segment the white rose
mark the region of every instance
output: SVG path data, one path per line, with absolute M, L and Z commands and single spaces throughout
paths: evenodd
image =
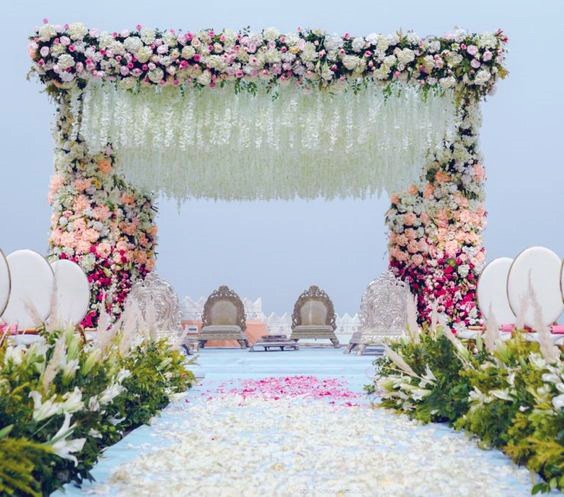
M 483 69 L 477 72 L 474 82 L 478 85 L 482 85 L 486 83 L 491 77 L 491 73 L 487 70 Z
M 405 65 L 411 62 L 415 59 L 415 55 L 413 51 L 411 49 L 405 48 L 403 49 L 396 49 L 395 52 L 399 62 L 404 65 Z
M 447 58 L 447 63 L 452 67 L 454 67 L 461 63 L 463 59 L 462 55 L 461 55 L 457 53 L 451 53 Z
M 174 47 L 177 46 L 178 42 L 177 36 L 173 33 L 171 31 L 167 31 L 164 35 L 163 37 L 164 43 L 170 47 Z
M 134 54 L 143 47 L 143 43 L 141 39 L 139 37 L 135 36 L 131 36 L 131 37 L 126 38 L 123 43 L 124 48 L 129 52 Z
M 330 51 L 339 49 L 343 44 L 343 41 L 341 37 L 336 35 L 334 35 L 326 37 L 324 44 L 326 50 Z
M 372 33 L 368 35 L 367 35 L 365 39 L 366 39 L 366 42 L 372 45 L 376 45 L 378 43 L 379 35 L 376 33 Z
M 289 33 L 285 35 L 286 42 L 288 46 L 294 46 L 298 44 L 300 40 L 300 38 L 298 34 L 294 33 Z
M 74 80 L 75 76 L 73 73 L 67 72 L 63 72 L 59 74 L 60 79 L 64 82 L 70 82 Z
M 100 48 L 107 48 L 114 40 L 113 36 L 107 32 L 101 32 L 98 38 L 98 44 Z
M 153 50 L 150 47 L 146 46 L 142 46 L 136 53 L 136 56 L 140 63 L 146 63 L 153 54 Z
M 456 84 L 456 80 L 454 77 L 450 76 L 449 77 L 441 78 L 439 82 L 442 88 L 443 88 L 447 89 L 452 87 Z
M 407 35 L 407 41 L 411 44 L 418 44 L 420 41 L 420 37 L 414 32 L 409 32 Z
M 150 71 L 149 70 L 148 76 L 151 81 L 155 83 L 158 83 L 162 81 L 164 74 L 164 73 L 161 68 L 156 68 Z
M 120 41 L 116 40 L 113 40 L 109 45 L 109 49 L 112 50 L 113 54 L 116 55 L 123 55 L 125 54 L 125 50 L 123 45 Z
M 142 40 L 145 44 L 150 44 L 154 42 L 156 34 L 154 29 L 146 28 L 142 28 L 140 32 L 140 36 Z
M 80 40 L 84 38 L 88 32 L 88 30 L 84 24 L 80 23 L 74 23 L 69 25 L 69 27 L 67 31 L 69 35 L 72 40 Z
M 51 48 L 51 55 L 53 56 L 57 56 L 63 53 L 65 53 L 65 48 L 62 44 L 58 44 L 56 45 L 52 45 Z
M 57 33 L 57 32 L 54 26 L 50 24 L 43 24 L 38 30 L 39 37 L 41 41 L 48 41 L 52 38 L 56 37 Z
M 273 27 L 270 27 L 263 30 L 263 36 L 265 40 L 269 41 L 273 41 L 277 39 L 279 37 L 280 33 L 277 29 Z
M 281 59 L 279 51 L 275 49 L 271 49 L 273 50 L 268 50 L 264 55 L 265 61 L 272 64 L 275 63 L 280 62 Z
M 466 277 L 468 275 L 470 267 L 467 265 L 460 265 L 458 268 L 458 272 L 462 277 Z
M 359 52 L 364 49 L 366 43 L 365 42 L 364 38 L 360 37 L 357 37 L 353 39 L 352 44 L 352 49 L 357 52 Z
M 187 45 L 182 49 L 181 56 L 186 59 L 190 59 L 191 58 L 195 55 L 196 51 L 195 50 L 191 45 Z
M 69 68 L 74 66 L 75 64 L 74 58 L 71 55 L 67 54 L 62 54 L 58 59 L 57 64 L 60 70 L 65 70 Z
M 427 49 L 429 53 L 435 53 L 439 51 L 440 49 L 440 41 L 436 40 L 429 42 Z
M 387 37 L 383 35 L 378 35 L 377 40 L 377 50 L 381 52 L 385 52 L 389 47 L 390 43 Z
M 234 31 L 229 29 L 225 29 L 222 34 L 224 38 L 224 43 L 226 46 L 230 46 L 234 45 L 237 39 L 237 33 Z
M 389 55 L 384 58 L 384 64 L 389 67 L 393 66 L 397 61 L 397 59 L 395 55 Z
M 316 60 L 317 56 L 316 48 L 314 44 L 308 41 L 305 45 L 301 55 L 301 59 L 305 62 L 308 62 Z
M 354 70 L 358 65 L 360 61 L 359 57 L 351 55 L 345 55 L 342 60 L 343 65 L 349 70 Z
M 478 36 L 477 45 L 481 48 L 493 48 L 497 47 L 498 41 L 497 37 L 494 34 L 490 33 L 485 33 L 487 34 L 482 34 Z
M 226 65 L 225 61 L 224 60 L 221 56 L 215 55 L 211 55 L 206 58 L 205 61 L 208 66 L 219 71 L 223 71 L 225 69 Z
M 211 74 L 210 72 L 206 70 L 199 77 L 198 75 L 197 81 L 198 83 L 204 86 L 208 86 L 211 82 Z

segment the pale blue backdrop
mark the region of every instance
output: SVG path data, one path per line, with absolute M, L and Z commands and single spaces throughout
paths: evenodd
M 509 36 L 508 79 L 499 83 L 497 94 L 483 104 L 484 123 L 480 139 L 488 173 L 487 202 L 489 213 L 486 244 L 490 258 L 503 255 L 511 256 L 531 244 L 543 244 L 564 255 L 564 160 L 562 156 L 564 107 L 564 66 L 562 56 L 564 16 L 563 0 L 532 2 L 527 0 L 417 1 L 352 0 L 344 2 L 314 0 L 258 1 L 209 0 L 204 2 L 162 0 L 158 1 L 2 1 L 0 7 L 1 84 L 0 155 L 0 247 L 6 252 L 25 247 L 46 253 L 50 211 L 45 197 L 52 168 L 52 144 L 50 132 L 54 109 L 37 82 L 26 82 L 28 33 L 45 17 L 56 23 L 81 21 L 90 26 L 112 31 L 139 24 L 190 29 L 252 26 L 253 30 L 273 25 L 286 32 L 298 27 L 320 27 L 332 32 L 360 34 L 413 29 L 421 35 L 443 34 L 457 25 L 476 32 L 503 28 Z M 386 240 L 384 217 L 388 202 L 386 198 L 362 200 L 229 203 L 190 201 L 178 209 L 173 201 L 161 201 L 158 221 L 160 230 L 158 271 L 175 285 L 181 295 L 205 296 L 220 283 L 232 285 L 241 295 L 252 297 L 262 296 L 265 311 L 289 312 L 297 294 L 311 283 L 318 283 L 332 295 L 338 312 L 355 312 L 363 289 L 386 265 Z

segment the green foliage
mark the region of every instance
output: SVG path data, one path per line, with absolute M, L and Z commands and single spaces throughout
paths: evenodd
M 19 495 L 24 496 L 41 497 L 41 487 L 38 481 L 34 477 L 32 473 L 37 464 L 39 464 L 48 458 L 52 451 L 48 446 L 31 441 L 26 439 L 9 437 L 8 435 L 12 428 L 11 425 L 0 431 L 0 495 L 5 496 L 12 496 Z
M 71 330 L 44 333 L 45 343 L 24 347 L 13 347 L 4 342 L 0 346 L 0 494 L 9 496 L 48 495 L 66 482 L 73 481 L 78 484 L 87 479 L 91 479 L 90 470 L 97 460 L 103 448 L 116 442 L 128 432 L 146 422 L 169 403 L 172 395 L 185 391 L 195 381 L 192 373 L 187 370 L 183 355 L 171 349 L 165 340 L 158 341 L 148 338 L 140 339 L 124 332 L 111 331 L 105 343 L 86 343 Z M 1 437 L 9 425 L 10 438 Z M 53 451 L 55 441 L 59 442 Z
M 425 333 L 420 335 L 420 342 L 416 343 L 404 340 L 395 343 L 391 346 L 409 365 L 420 378 L 426 377 L 428 368 L 432 373 L 435 379 L 429 382 L 423 381 L 426 392 L 419 398 L 410 399 L 411 406 L 408 410 L 411 416 L 423 422 L 441 422 L 446 421 L 451 423 L 465 412 L 468 406 L 468 395 L 471 388 L 468 380 L 461 375 L 463 371 L 461 360 L 451 341 L 446 338 L 444 334 Z M 380 374 L 385 377 L 398 375 L 398 369 L 396 365 L 386 357 L 377 360 Z M 383 397 L 382 406 L 404 411 L 404 402 L 392 392 L 387 392 L 392 395 Z M 422 382 L 415 378 L 409 378 L 409 384 L 413 386 L 414 381 L 420 387 Z M 395 388 L 400 388 L 397 383 Z
M 481 340 L 462 342 L 438 330 L 426 330 L 414 340 L 403 339 L 391 345 L 389 356 L 377 359 L 377 382 L 371 388 L 382 393 L 382 406 L 405 412 L 410 416 L 423 422 L 446 421 L 457 429 L 463 429 L 477 436 L 483 446 L 499 448 L 515 461 L 538 473 L 544 479 L 532 487 L 533 493 L 564 489 L 564 411 L 562 407 L 564 388 L 564 370 L 562 355 L 557 363 L 545 360 L 538 343 L 526 340 L 522 333 L 516 332 L 510 339 L 503 342 L 492 352 L 484 350 Z

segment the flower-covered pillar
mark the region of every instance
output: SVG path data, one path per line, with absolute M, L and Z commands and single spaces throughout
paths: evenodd
M 482 233 L 486 223 L 486 214 L 484 206 L 484 184 L 485 174 L 478 148 L 478 134 L 480 123 L 479 100 L 468 96 L 460 101 L 460 121 L 455 139 L 432 157 L 426 165 L 419 184 L 411 186 L 407 192 L 392 196 L 390 209 L 387 215 L 387 223 L 390 231 L 389 244 L 390 266 L 397 276 L 408 282 L 417 300 L 421 321 L 428 321 L 433 304 L 437 303 L 438 311 L 447 315 L 452 327 L 458 324 L 471 325 L 478 324 L 480 319 L 476 301 L 476 284 L 485 259 L 485 250 L 482 244 Z
M 78 134 L 71 107 L 80 105 L 80 96 L 72 98 L 66 90 L 60 89 L 56 96 L 58 107 L 54 132 L 55 148 L 55 171 L 51 182 L 49 201 L 53 209 L 49 242 L 51 253 L 59 258 L 72 260 L 78 263 L 86 273 L 91 286 L 91 302 L 89 311 L 82 324 L 86 327 L 95 326 L 101 303 L 105 302 L 107 310 L 114 318 L 119 315 L 131 285 L 137 278 L 145 276 L 154 266 L 157 227 L 154 223 L 155 210 L 150 196 L 139 193 L 113 172 L 114 158 L 110 145 L 102 154 L 90 155 L 84 142 Z

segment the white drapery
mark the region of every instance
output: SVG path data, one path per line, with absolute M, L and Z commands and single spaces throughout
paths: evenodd
M 358 197 L 402 190 L 419 175 L 427 154 L 453 138 L 456 124 L 456 108 L 452 92 L 431 92 L 424 97 L 415 85 L 398 84 L 391 95 L 386 95 L 383 86 L 373 83 L 355 92 L 350 88 L 338 93 L 300 88 L 293 83 L 276 89 L 276 96 L 259 87 L 257 93 L 236 92 L 232 84 L 219 88 L 194 89 L 166 88 L 143 88 L 136 92 L 120 88 L 112 83 L 92 82 L 84 89 L 82 103 L 75 99 L 76 129 L 86 141 L 92 154 L 101 151 L 110 143 L 117 154 L 119 169 L 134 186 L 181 200 L 186 198 L 245 199 L 268 199 Z

